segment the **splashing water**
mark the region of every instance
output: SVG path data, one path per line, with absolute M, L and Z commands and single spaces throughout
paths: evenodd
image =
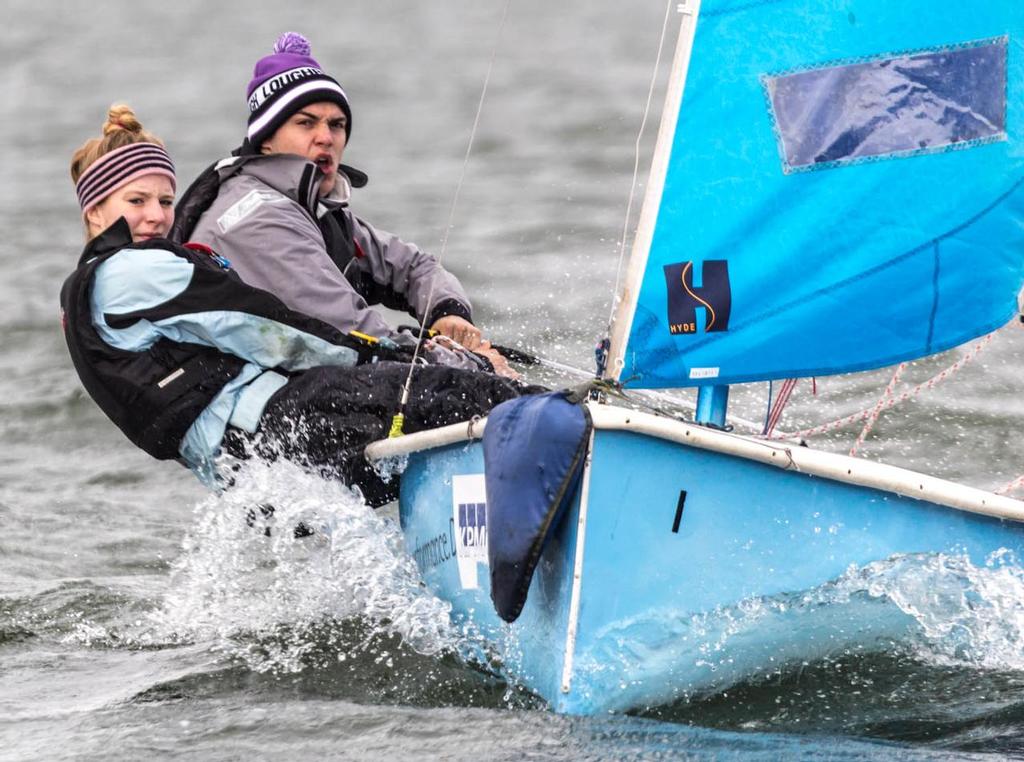
M 591 652 L 578 660 L 578 669 L 587 672 L 596 690 L 615 691 L 620 710 L 711 695 L 740 682 L 756 681 L 806 668 L 810 664 L 881 654 L 906 657 L 933 667 L 966 668 L 973 671 L 1024 672 L 1024 656 L 1018 646 L 1024 636 L 1024 571 L 1009 552 L 1001 551 L 977 567 L 964 555 L 922 554 L 898 556 L 850 569 L 834 581 L 806 591 L 746 599 L 735 605 L 698 613 L 657 610 L 635 618 L 611 623 L 598 633 Z M 678 679 L 665 681 L 664 675 L 678 674 Z
M 272 463 L 252 459 L 241 466 L 232 488 L 197 505 L 197 523 L 184 542 L 184 553 L 173 565 L 170 588 L 160 610 L 150 615 L 155 627 L 154 638 L 182 641 L 212 641 L 215 648 L 242 660 L 254 671 L 296 672 L 302 670 L 311 651 L 325 648 L 321 638 L 342 623 L 358 620 L 355 647 L 350 633 L 330 644 L 363 651 L 386 648 L 379 643 L 396 639 L 422 655 L 475 653 L 476 643 L 470 632 L 451 626 L 448 605 L 426 592 L 414 563 L 403 549 L 401 532 L 395 521 L 367 507 L 359 493 L 335 481 L 326 480 L 282 459 Z M 353 654 L 340 650 L 335 656 L 340 662 Z M 313 532 L 305 536 L 295 529 L 301 525 Z
M 1024 570 L 1011 551 L 1003 550 L 990 555 L 983 566 L 976 566 L 964 555 L 937 554 L 900 556 L 850 571 L 837 582 L 837 589 L 847 593 L 865 592 L 873 598 L 890 602 L 916 621 L 918 633 L 910 645 L 915 655 L 923 661 L 942 666 L 965 666 L 1006 671 L 1024 671 L 1024 656 L 1019 645 L 1024 636 Z
M 389 483 L 395 477 L 404 472 L 408 465 L 408 456 L 403 454 L 379 459 L 373 462 L 373 467 L 375 471 L 385 483 Z

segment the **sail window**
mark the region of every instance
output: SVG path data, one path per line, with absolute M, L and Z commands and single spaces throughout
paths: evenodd
M 761 77 L 772 113 L 785 173 L 837 167 L 850 163 L 968 148 L 1006 139 L 1007 62 L 1008 38 L 1002 37 L 945 48 L 818 67 L 806 70 Z

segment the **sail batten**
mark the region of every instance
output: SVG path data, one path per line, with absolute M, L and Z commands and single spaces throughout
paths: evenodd
M 942 351 L 1002 326 L 1013 315 L 1024 272 L 1024 8 L 991 0 L 969 6 L 950 0 L 787 0 L 782 4 L 704 0 L 692 45 L 685 98 L 676 93 L 670 144 L 662 177 L 652 177 L 643 213 L 654 220 L 634 247 L 634 260 L 644 264 L 622 302 L 635 309 L 617 323 L 621 380 L 634 387 L 659 388 L 728 383 L 865 370 Z

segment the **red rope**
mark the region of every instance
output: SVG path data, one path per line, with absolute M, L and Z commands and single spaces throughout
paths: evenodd
M 761 435 L 770 438 L 780 419 L 784 408 L 788 402 L 799 379 L 793 378 L 784 380 L 778 395 L 770 411 L 768 420 Z
M 770 435 L 768 439 L 798 439 L 829 432 L 869 418 L 877 411 L 879 414 L 903 402 L 916 398 L 921 392 L 933 388 L 966 366 L 991 342 L 995 334 L 988 335 L 972 347 L 970 351 L 958 361 L 926 381 L 899 395 L 883 399 L 881 406 L 877 405 L 857 412 L 843 418 L 810 428 L 790 433 L 782 432 Z
M 995 494 L 1003 495 L 1011 492 L 1019 488 L 1024 485 L 1024 476 L 1020 476 L 1004 485 L 998 489 L 994 490 Z
M 864 442 L 868 434 L 881 414 L 884 404 L 891 398 L 896 385 L 907 365 L 905 362 L 898 366 L 892 378 L 883 392 L 870 416 L 864 425 L 859 435 L 849 452 L 850 457 L 855 455 L 858 449 Z

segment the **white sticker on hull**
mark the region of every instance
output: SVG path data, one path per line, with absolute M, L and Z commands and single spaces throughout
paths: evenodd
M 455 546 L 460 582 L 463 589 L 478 589 L 478 564 L 487 565 L 487 520 L 485 479 L 483 474 L 453 475 L 453 517 L 455 533 Z

